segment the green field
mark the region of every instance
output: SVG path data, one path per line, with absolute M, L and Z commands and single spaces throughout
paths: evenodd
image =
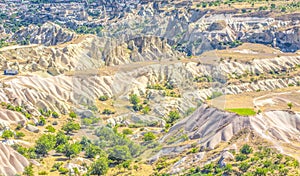
M 226 109 L 226 111 L 232 112 L 242 116 L 251 116 L 256 114 L 256 113 L 253 109 L 247 108 L 234 108 L 230 109 Z

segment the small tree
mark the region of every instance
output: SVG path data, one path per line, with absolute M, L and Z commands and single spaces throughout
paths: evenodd
M 73 157 L 80 153 L 82 148 L 80 143 L 76 142 L 77 143 L 69 144 L 69 143 L 65 145 L 64 151 L 62 152 L 66 155 L 64 156 L 68 157 L 70 160 L 72 156 Z
M 2 135 L 2 139 L 3 137 L 6 141 L 7 140 L 15 135 L 14 134 L 11 130 L 5 130 Z
M 99 175 L 97 176 L 104 175 L 107 173 L 108 169 L 108 159 L 105 157 L 101 157 L 97 159 L 91 166 L 90 170 L 90 174 L 95 175 Z
M 119 162 L 121 162 L 125 161 L 129 159 L 131 159 L 131 154 L 129 149 L 128 146 L 120 146 L 118 145 L 109 150 L 109 159 Z
M 293 105 L 290 101 L 288 104 L 287 102 L 287 106 L 290 108 L 288 109 L 292 109 Z
M 40 155 L 44 156 L 49 153 L 47 152 L 52 149 L 53 149 L 56 143 L 56 139 L 54 135 L 49 135 L 45 134 L 41 136 L 36 142 L 35 148 L 35 152 L 38 154 L 42 154 Z
M 56 137 L 56 142 L 55 147 L 60 146 L 58 145 L 63 145 L 67 144 L 68 141 L 70 137 L 66 135 L 61 131 L 60 131 L 56 134 L 55 139 Z
M 85 156 L 89 158 L 95 158 L 97 155 L 104 156 L 104 152 L 102 150 L 99 146 L 96 146 L 92 144 L 88 145 L 85 149 Z
M 73 132 L 80 129 L 80 125 L 77 123 L 73 122 L 69 122 L 63 126 L 62 129 L 64 132 L 65 130 L 68 135 L 70 132 Z

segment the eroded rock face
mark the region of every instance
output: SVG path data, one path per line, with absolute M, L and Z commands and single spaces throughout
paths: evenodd
M 202 145 L 211 150 L 218 144 L 222 141 L 228 141 L 236 134 L 242 130 L 246 128 L 251 128 L 249 117 L 245 117 L 239 116 L 233 113 L 225 112 L 219 110 L 215 108 L 211 108 L 206 105 L 203 105 L 195 111 L 192 115 L 186 118 L 175 125 L 170 129 L 168 134 L 162 139 L 163 141 L 168 139 L 168 137 L 174 135 L 178 130 L 182 129 L 188 134 L 189 138 L 194 139 L 202 139 L 198 142 Z
M 210 96 L 217 90 L 216 87 L 197 87 L 194 81 L 194 78 L 213 74 L 216 67 L 222 75 L 237 74 L 241 75 L 247 72 L 255 74 L 263 74 L 271 71 L 278 72 L 295 68 L 300 64 L 300 56 L 282 56 L 269 59 L 254 59 L 251 63 L 231 62 L 223 62 L 216 66 L 211 66 L 200 64 L 193 62 L 184 63 L 177 60 L 160 62 L 142 65 L 133 63 L 113 72 L 106 70 L 101 71 L 93 70 L 86 74 L 89 70 L 83 72 L 79 72 L 69 76 L 64 75 L 50 76 L 46 78 L 39 76 L 22 76 L 10 79 L 4 81 L 6 87 L 0 90 L 0 100 L 6 102 L 13 100 L 12 104 L 22 105 L 26 105 L 26 109 L 35 115 L 39 115 L 38 109 L 51 110 L 64 114 L 68 112 L 71 104 L 86 104 L 91 105 L 94 101 L 95 97 L 99 97 L 102 95 L 115 96 L 119 99 L 128 101 L 128 95 L 133 92 L 139 95 L 144 95 L 148 94 L 148 98 L 152 101 L 151 106 L 152 111 L 155 116 L 164 116 L 171 109 L 175 107 L 183 114 L 189 107 L 196 107 L 197 102 L 206 100 Z M 253 82 L 249 82 L 227 85 L 222 83 L 219 91 L 228 94 L 236 94 L 244 92 L 271 90 L 287 87 L 291 84 L 296 85 L 300 78 L 298 75 L 291 78 L 283 78 L 277 79 L 273 78 L 260 80 Z M 166 80 L 182 93 L 180 97 L 176 98 L 172 98 L 163 96 L 163 92 L 151 89 L 147 89 L 147 85 L 165 82 Z M 213 78 L 222 78 L 217 75 Z
M 61 43 L 65 43 L 72 40 L 72 39 L 76 38 L 76 34 L 61 27 L 60 26 L 50 22 L 46 22 L 48 23 L 45 23 L 40 27 L 32 25 L 26 28 L 22 29 L 18 31 L 12 36 L 11 40 L 14 40 L 20 43 L 24 41 L 29 42 L 32 44 L 42 44 L 47 46 L 61 44 Z
M 283 19 L 275 19 L 271 17 L 251 16 L 240 16 L 233 13 L 216 13 L 206 11 L 202 12 L 195 10 L 177 9 L 170 12 L 164 12 L 164 11 L 157 13 L 155 9 L 149 5 L 147 9 L 141 9 L 139 15 L 140 16 L 131 15 L 121 19 L 116 23 L 107 26 L 108 30 L 107 35 L 119 38 L 125 38 L 129 36 L 133 36 L 138 34 L 158 36 L 170 40 L 176 48 L 188 54 L 195 55 L 200 54 L 206 50 L 219 49 L 225 49 L 228 44 L 234 46 L 236 41 L 267 44 L 280 48 L 283 52 L 294 52 L 300 49 L 299 32 L 299 28 L 297 25 L 299 21 L 291 17 Z M 134 21 L 139 20 L 139 25 L 135 28 L 127 28 L 127 26 L 134 26 Z M 139 28 L 143 28 L 143 30 L 139 30 Z
M 195 111 L 191 116 L 182 120 L 173 126 L 165 136 L 161 140 L 161 142 L 165 142 L 172 136 L 176 135 L 180 131 L 185 134 L 187 134 L 190 139 L 196 139 L 203 148 L 201 151 L 205 149 L 213 150 L 215 146 L 222 142 L 227 142 L 234 136 L 240 132 L 245 130 L 253 132 L 259 136 L 275 144 L 278 149 L 285 151 L 280 146 L 280 142 L 287 143 L 292 146 L 297 146 L 297 142 L 300 142 L 300 118 L 299 114 L 289 111 L 269 111 L 253 116 L 240 116 L 236 114 L 222 111 L 212 107 L 208 107 L 207 105 L 203 105 Z M 183 150 L 178 150 L 178 148 L 188 148 L 188 145 L 179 146 L 168 146 L 163 148 L 158 155 L 171 155 L 175 153 L 179 153 Z M 226 159 L 233 159 L 232 155 L 227 151 L 230 149 L 236 150 L 236 146 L 232 146 L 224 150 L 218 163 L 222 166 L 226 165 Z M 292 143 L 296 141 L 296 144 Z
M 22 114 L 21 113 L 9 110 L 1 109 L 0 112 L 0 124 L 2 127 L 11 125 L 12 124 L 19 124 L 23 125 L 27 122 L 27 118 Z
M 29 165 L 29 161 L 23 156 L 14 150 L 10 147 L 1 143 L 0 144 L 0 159 L 1 163 L 0 168 L 0 174 L 2 175 L 9 176 L 14 175 L 18 173 L 22 173 L 25 167 Z

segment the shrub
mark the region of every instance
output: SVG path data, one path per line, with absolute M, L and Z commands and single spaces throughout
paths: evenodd
M 52 117 L 54 118 L 58 118 L 59 116 L 57 112 L 52 112 Z
M 144 107 L 142 111 L 144 115 L 145 114 L 148 114 L 150 110 L 150 107 L 148 105 Z
M 58 169 L 64 164 L 61 162 L 56 162 L 58 163 L 54 163 L 51 170 L 52 171 L 60 170 Z
M 122 146 L 118 145 L 114 147 L 109 150 L 109 157 L 108 155 L 109 159 L 110 159 L 114 161 L 120 162 L 125 161 L 132 158 L 130 151 L 128 147 L 129 146 Z
M 38 172 L 38 175 L 47 175 L 49 174 L 45 171 L 42 171 Z
M 292 109 L 293 105 L 290 101 L 288 104 L 287 102 L 287 106 L 290 108 L 288 109 Z
M 128 161 L 124 161 L 122 164 L 122 167 L 128 169 L 130 167 L 131 163 L 131 161 L 130 160 L 126 160 Z
M 144 134 L 144 139 L 143 137 L 144 141 L 151 141 L 155 139 L 156 137 L 152 132 L 148 132 Z
M 108 162 L 107 158 L 103 157 L 98 158 L 91 166 L 91 169 L 90 174 L 95 175 L 105 175 L 107 173 L 108 169 Z
M 13 132 L 9 130 L 5 130 L 2 134 L 2 138 L 4 138 L 6 140 L 14 136 L 14 133 Z
M 133 131 L 130 129 L 123 129 L 122 133 L 125 135 L 129 135 L 133 134 Z
M 109 109 L 107 109 L 105 108 L 102 113 L 103 114 L 108 115 L 115 114 L 115 112 Z
M 107 95 L 103 95 L 99 97 L 99 100 L 102 101 L 107 101 L 108 100 L 108 96 Z
M 72 119 L 76 118 L 77 116 L 75 112 L 70 112 L 69 115 Z
M 142 110 L 143 106 L 142 108 L 142 105 L 138 104 L 137 104 L 133 105 L 133 107 L 134 111 L 138 111 Z
M 168 116 L 169 118 L 167 121 L 167 122 L 172 124 L 174 122 L 180 118 L 179 112 L 175 110 L 176 111 L 170 111 Z
M 45 128 L 49 131 L 48 132 L 54 133 L 56 131 L 54 127 L 50 125 L 49 125 Z
M 241 164 L 240 162 L 239 169 L 240 170 L 243 172 L 246 172 L 250 167 L 250 165 L 246 162 L 242 162 Z
M 256 168 L 255 172 L 254 173 L 255 175 L 260 176 L 266 175 L 268 171 L 268 169 L 264 168 Z
M 244 144 L 240 150 L 241 153 L 244 154 L 248 154 L 252 153 L 253 149 L 247 144 L 245 144 L 245 146 Z
M 82 120 L 82 124 L 88 126 L 92 124 L 93 120 L 89 118 L 85 118 Z
M 44 117 L 40 117 L 38 124 L 41 126 L 44 126 L 46 123 L 46 119 Z
M 16 132 L 15 138 L 16 137 L 18 139 L 19 139 L 25 136 L 26 135 L 22 132 Z
M 247 156 L 243 154 L 240 154 L 235 157 L 236 161 L 243 161 L 247 159 Z
M 33 167 L 33 166 L 31 163 L 30 165 L 24 168 L 24 170 L 23 174 L 27 176 L 34 176 Z
M 88 109 L 92 111 L 97 112 L 98 110 L 97 106 L 93 105 L 91 106 L 89 106 Z
M 140 101 L 140 100 L 136 94 L 131 94 L 130 97 L 130 103 L 134 105 L 137 105 Z
M 69 171 L 67 168 L 61 167 L 59 169 L 59 173 L 62 174 L 67 174 Z

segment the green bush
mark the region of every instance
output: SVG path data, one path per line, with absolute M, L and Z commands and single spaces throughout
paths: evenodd
M 115 114 L 115 112 L 109 109 L 107 109 L 105 108 L 102 113 L 103 114 L 108 115 Z
M 108 157 L 110 157 L 108 158 L 114 161 L 121 162 L 122 162 L 132 158 L 132 156 L 128 147 L 129 146 L 122 145 L 124 146 L 117 145 L 110 149 L 108 153 L 109 153 Z
M 2 134 L 2 138 L 4 138 L 6 140 L 14 136 L 14 133 L 10 130 L 5 130 Z
M 52 117 L 54 118 L 58 118 L 59 116 L 60 115 L 56 112 L 52 112 Z
M 22 132 L 16 132 L 15 138 L 16 137 L 18 139 L 19 139 L 25 136 L 26 135 Z
M 243 172 L 246 172 L 250 167 L 251 166 L 247 163 L 249 162 L 242 162 L 241 164 L 240 162 L 239 169 L 240 170 Z
M 130 129 L 123 129 L 122 133 L 125 135 L 129 135 L 133 134 L 133 131 Z
M 69 115 L 72 119 L 76 118 L 77 116 L 75 112 L 70 112 Z
M 45 128 L 49 131 L 47 132 L 55 133 L 55 131 L 56 131 L 54 127 L 50 125 L 49 125 Z
M 39 170 L 38 175 L 48 175 L 48 172 L 46 171 L 40 171 Z
M 98 158 L 94 163 L 92 163 L 91 167 L 90 174 L 95 175 L 105 175 L 107 172 L 109 167 L 108 166 L 108 161 L 106 157 L 102 157 Z
M 245 144 L 245 146 L 244 144 L 240 150 L 241 153 L 244 154 L 249 154 L 253 152 L 253 149 L 247 144 Z
M 62 174 L 67 174 L 69 171 L 67 168 L 61 167 L 59 169 L 59 173 Z
M 44 126 L 46 123 L 46 119 L 44 117 L 40 117 L 38 124 L 41 126 Z
M 169 118 L 168 117 L 167 122 L 172 124 L 173 123 L 177 120 L 180 119 L 180 115 L 178 111 L 176 110 L 174 111 L 170 111 L 168 116 Z
M 136 94 L 131 94 L 130 97 L 130 103 L 134 105 L 138 105 L 136 104 L 140 103 L 140 100 Z
M 236 161 L 243 161 L 247 159 L 248 158 L 247 155 L 241 154 L 239 154 L 235 157 Z
M 102 101 L 107 101 L 108 100 L 108 96 L 107 95 L 103 95 L 99 97 L 99 100 Z
M 54 148 L 54 147 L 56 143 L 56 137 L 53 135 L 43 134 L 45 135 L 43 135 L 36 141 L 35 150 L 36 153 L 41 155 L 44 156 L 49 153 L 47 152 L 49 151 Z
M 155 139 L 156 137 L 152 132 L 148 132 L 144 134 L 144 139 L 143 137 L 144 141 L 151 141 Z

